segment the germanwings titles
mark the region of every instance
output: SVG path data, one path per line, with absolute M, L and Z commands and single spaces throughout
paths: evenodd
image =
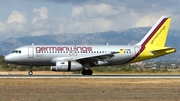
M 9 63 L 17 64 L 22 65 L 29 65 L 30 67 L 30 71 L 28 72 L 29 76 L 33 74 L 32 70 L 33 66 L 50 66 L 51 70 L 54 71 L 82 71 L 82 75 L 91 75 L 94 73 L 91 69 L 92 67 L 112 65 L 119 65 L 131 63 L 140 61 L 154 58 L 172 53 L 173 53 L 177 50 L 175 48 L 167 47 L 165 46 L 166 40 L 168 33 L 169 28 L 171 19 L 169 16 L 162 16 L 155 24 L 139 43 L 138 43 L 134 45 L 85 45 L 87 46 L 79 45 L 32 45 L 20 47 L 16 49 L 11 53 L 6 56 L 5 55 L 5 60 Z
M 75 47 L 77 46 L 71 47 L 66 47 L 68 46 L 60 47 L 53 47 L 49 46 L 51 47 L 47 46 L 49 47 L 36 47 L 36 53 L 50 52 L 60 52 L 64 51 L 68 52 L 77 51 L 84 51 L 82 52 L 92 51 L 92 47 L 84 47 L 86 46 L 80 47 Z

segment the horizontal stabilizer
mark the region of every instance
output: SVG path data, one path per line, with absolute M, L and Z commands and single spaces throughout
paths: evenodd
M 165 48 L 154 50 L 150 52 L 156 56 L 157 54 L 157 56 L 165 53 L 168 54 L 175 52 L 177 50 L 174 48 L 169 47 L 167 48 L 166 46 Z

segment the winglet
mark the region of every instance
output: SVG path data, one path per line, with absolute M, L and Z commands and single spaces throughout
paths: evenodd
M 162 16 L 150 30 L 140 42 L 135 45 L 138 45 L 143 46 L 152 45 L 160 47 L 164 47 L 165 46 L 166 38 L 167 37 L 170 24 L 171 19 L 170 16 Z

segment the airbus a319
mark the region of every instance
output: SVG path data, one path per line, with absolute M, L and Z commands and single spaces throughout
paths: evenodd
M 6 56 L 5 55 L 5 60 L 9 63 L 21 65 L 29 65 L 30 67 L 28 74 L 31 75 L 33 74 L 32 70 L 33 66 L 50 66 L 51 70 L 54 71 L 78 71 L 82 70 L 82 75 L 92 75 L 93 73 L 94 72 L 90 69 L 93 67 L 100 66 L 115 65 L 119 65 L 131 63 L 140 61 L 150 59 L 169 54 L 175 52 L 176 49 L 171 47 L 167 47 L 165 46 L 166 40 L 168 33 L 169 28 L 171 19 L 169 16 L 162 16 L 149 31 L 144 37 L 141 41 L 136 44 L 132 45 L 31 45 L 20 47 L 16 49 L 11 53 Z

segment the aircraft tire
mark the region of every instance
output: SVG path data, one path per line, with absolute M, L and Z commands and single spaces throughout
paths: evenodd
M 87 70 L 82 70 L 82 75 L 87 75 Z
M 92 75 L 93 73 L 93 71 L 91 70 L 82 70 L 82 75 Z
M 31 71 L 29 71 L 28 74 L 31 75 L 34 73 Z
M 92 75 L 93 73 L 93 71 L 92 70 L 88 70 L 87 73 L 87 75 Z

